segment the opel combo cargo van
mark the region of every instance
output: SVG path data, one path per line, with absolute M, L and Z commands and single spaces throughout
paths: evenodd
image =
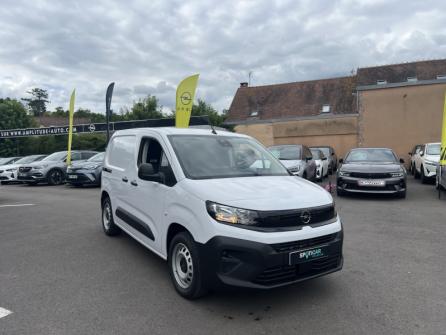
M 342 225 L 330 193 L 315 184 L 292 175 L 275 157 L 258 142 L 249 136 L 227 132 L 214 132 L 204 129 L 167 128 L 146 128 L 117 131 L 111 139 L 106 152 L 103 169 L 101 190 L 102 226 L 106 235 L 115 235 L 123 231 L 167 261 L 171 278 L 177 292 L 185 298 L 193 299 L 203 295 L 208 289 L 221 284 L 262 289 L 278 287 L 341 270 L 343 263 L 342 249 L 343 237 Z

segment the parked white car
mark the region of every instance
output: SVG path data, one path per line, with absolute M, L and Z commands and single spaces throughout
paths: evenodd
M 439 164 L 440 154 L 440 143 L 428 143 L 422 145 L 418 153 L 414 155 L 415 169 L 415 173 L 414 171 L 415 178 L 420 178 L 422 183 L 426 183 L 430 179 L 434 179 L 436 176 L 437 165 Z
M 229 285 L 256 288 L 272 288 L 320 276 L 340 270 L 343 264 L 342 248 L 343 238 L 342 224 L 330 194 L 318 185 L 292 175 L 266 148 L 249 136 L 225 132 L 214 134 L 209 130 L 170 128 L 141 128 L 115 132 L 107 148 L 103 167 L 101 196 L 103 229 L 106 235 L 117 235 L 121 230 L 167 261 L 171 278 L 177 292 L 185 298 L 196 298 L 205 293 L 207 289 L 222 283 Z
M 41 160 L 47 156 L 45 155 L 30 155 L 32 156 L 28 156 L 21 158 L 14 163 L 6 165 L 0 166 L 0 180 L 2 184 L 10 183 L 12 182 L 16 182 L 17 180 L 18 171 L 19 167 L 23 164 L 40 161 Z
M 320 181 L 324 179 L 324 178 L 328 176 L 329 168 L 329 163 L 328 159 L 320 149 L 310 148 L 314 161 L 315 159 L 316 167 L 316 179 Z

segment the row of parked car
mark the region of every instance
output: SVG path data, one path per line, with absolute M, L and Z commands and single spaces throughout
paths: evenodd
M 32 155 L 24 157 L 18 157 L 0 158 L 0 180 L 2 184 L 17 182 L 21 182 L 30 185 L 35 185 L 39 183 L 45 183 L 51 185 L 59 185 L 65 183 L 77 186 L 86 184 L 95 185 L 100 185 L 104 153 L 93 151 L 84 151 L 72 151 L 71 156 L 72 163 L 70 167 L 67 166 L 67 151 L 62 151 L 47 155 Z

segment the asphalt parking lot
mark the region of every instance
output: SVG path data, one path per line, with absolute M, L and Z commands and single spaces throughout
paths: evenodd
M 125 235 L 113 239 L 104 235 L 100 224 L 99 189 L 16 185 L 0 186 L 0 307 L 14 312 L 0 319 L 0 334 L 322 334 L 446 334 L 446 195 L 439 201 L 433 185 L 423 185 L 409 177 L 408 194 L 406 200 L 378 197 L 336 198 L 337 208 L 343 220 L 345 232 L 344 253 L 344 269 L 340 272 L 314 280 L 270 291 L 227 290 L 215 293 L 196 301 L 188 301 L 181 298 L 172 287 L 165 262 Z

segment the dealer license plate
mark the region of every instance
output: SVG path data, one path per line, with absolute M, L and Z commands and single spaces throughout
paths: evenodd
M 358 185 L 361 186 L 365 186 L 380 187 L 384 187 L 386 184 L 384 180 L 358 180 Z
M 315 248 L 305 250 L 297 251 L 289 253 L 289 265 L 293 265 L 301 263 L 328 256 L 328 246 L 324 245 L 326 246 L 322 246 Z
M 68 175 L 68 179 L 76 179 L 79 177 L 76 175 Z

